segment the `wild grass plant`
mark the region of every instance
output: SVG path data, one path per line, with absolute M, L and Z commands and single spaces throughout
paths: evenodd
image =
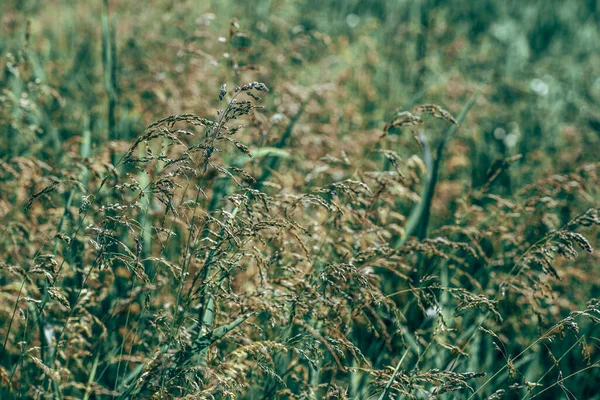
M 157 2 L 157 8 L 140 11 L 129 5 L 51 3 L 65 12 L 64 32 L 51 30 L 36 1 L 0 6 L 17 34 L 3 38 L 0 113 L 0 283 L 0 398 L 378 399 L 399 398 L 594 398 L 599 363 L 596 331 L 600 318 L 596 252 L 600 214 L 600 164 L 592 155 L 594 114 L 586 108 L 583 121 L 561 124 L 537 102 L 505 74 L 522 72 L 507 61 L 506 70 L 455 82 L 439 72 L 440 37 L 451 28 L 435 25 L 445 16 L 451 21 L 457 9 L 424 0 L 408 11 L 387 1 L 383 11 L 349 1 L 342 9 L 321 5 L 338 24 L 322 30 L 319 18 L 303 20 L 292 2 L 265 2 L 253 9 L 231 4 L 219 13 L 192 13 L 194 5 Z M 404 21 L 414 49 L 413 65 L 370 47 L 379 32 L 393 33 L 396 26 L 385 22 L 373 37 L 345 31 L 359 18 L 375 25 L 392 15 Z M 595 104 L 579 92 L 555 107 L 567 121 L 573 104 Z M 387 89 L 380 89 L 392 70 L 376 68 L 379 63 L 407 67 Z M 561 134 L 549 141 L 521 137 L 525 134 L 544 136 L 544 128 Z M 532 32 L 528 33 L 532 45 L 553 49 Z M 86 23 L 90 8 L 95 12 L 97 32 Z M 327 55 L 347 52 L 348 64 Z M 528 110 L 533 121 L 514 122 Z M 494 15 L 504 18 L 508 11 L 498 5 Z M 120 37 L 128 28 L 139 36 Z M 502 96 L 517 100 L 511 109 Z M 505 128 L 487 129 L 492 120 Z M 243 19 L 257 22 L 244 30 Z M 38 33 L 47 32 L 45 45 Z

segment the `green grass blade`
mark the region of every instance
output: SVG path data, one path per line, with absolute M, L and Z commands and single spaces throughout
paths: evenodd
M 421 200 L 419 204 L 413 208 L 406 224 L 404 238 L 396 242 L 393 247 L 397 248 L 403 245 L 409 237 L 415 235 L 421 240 L 426 237 L 432 202 L 438 179 L 439 171 L 445 147 L 465 119 L 468 113 L 474 104 L 480 91 L 478 90 L 469 100 L 462 110 L 457 119 L 458 125 L 452 125 L 446 132 L 442 140 L 437 149 L 435 161 L 433 158 L 424 133 L 421 130 L 418 137 L 423 149 L 424 161 L 427 168 L 426 181 L 421 193 Z

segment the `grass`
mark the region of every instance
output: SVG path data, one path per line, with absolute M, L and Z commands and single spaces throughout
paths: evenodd
M 0 41 L 0 323 L 0 398 L 184 398 L 247 399 L 596 398 L 599 356 L 595 331 L 600 319 L 597 272 L 600 210 L 597 116 L 593 111 L 600 100 L 595 82 L 598 11 L 590 1 L 584 13 L 557 1 L 547 15 L 539 11 L 546 3 L 514 4 L 486 1 L 471 5 L 451 1 L 385 2 L 261 1 L 257 7 L 236 2 L 207 3 L 158 1 L 148 9 L 106 0 L 96 4 L 55 0 L 46 2 L 3 2 Z

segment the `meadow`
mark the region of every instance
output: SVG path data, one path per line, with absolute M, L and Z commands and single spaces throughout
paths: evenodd
M 600 256 L 600 130 L 600 5 L 599 1 L 515 0 L 286 0 L 234 1 L 2 0 L 0 10 L 0 399 L 600 399 L 596 381 L 600 376 Z

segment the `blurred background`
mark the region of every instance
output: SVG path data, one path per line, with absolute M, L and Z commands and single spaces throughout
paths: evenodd
M 4 117 L 0 150 L 3 154 L 57 153 L 62 143 L 89 130 L 94 148 L 111 137 L 128 140 L 136 136 L 145 125 L 165 115 L 184 112 L 207 114 L 213 110 L 215 89 L 223 83 L 237 84 L 243 77 L 265 81 L 280 97 L 270 98 L 269 109 L 286 117 L 293 113 L 285 96 L 307 97 L 311 91 L 330 92 L 318 119 L 334 122 L 338 134 L 357 137 L 374 128 L 381 128 L 394 111 L 423 103 L 437 103 L 456 113 L 472 91 L 480 87 L 484 95 L 478 101 L 475 124 L 465 129 L 462 145 L 467 157 L 478 159 L 471 174 L 476 181 L 485 179 L 483 170 L 496 158 L 521 152 L 528 169 L 517 175 L 528 182 L 538 167 L 562 172 L 577 160 L 594 158 L 599 145 L 600 115 L 597 108 L 600 100 L 600 7 L 595 0 L 567 1 L 447 1 L 433 0 L 405 1 L 313 0 L 292 1 L 153 1 L 140 4 L 125 1 L 5 0 L 0 6 L 1 104 Z M 31 71 L 13 72 L 21 51 L 27 53 Z M 241 33 L 230 43 L 230 25 L 235 17 Z

